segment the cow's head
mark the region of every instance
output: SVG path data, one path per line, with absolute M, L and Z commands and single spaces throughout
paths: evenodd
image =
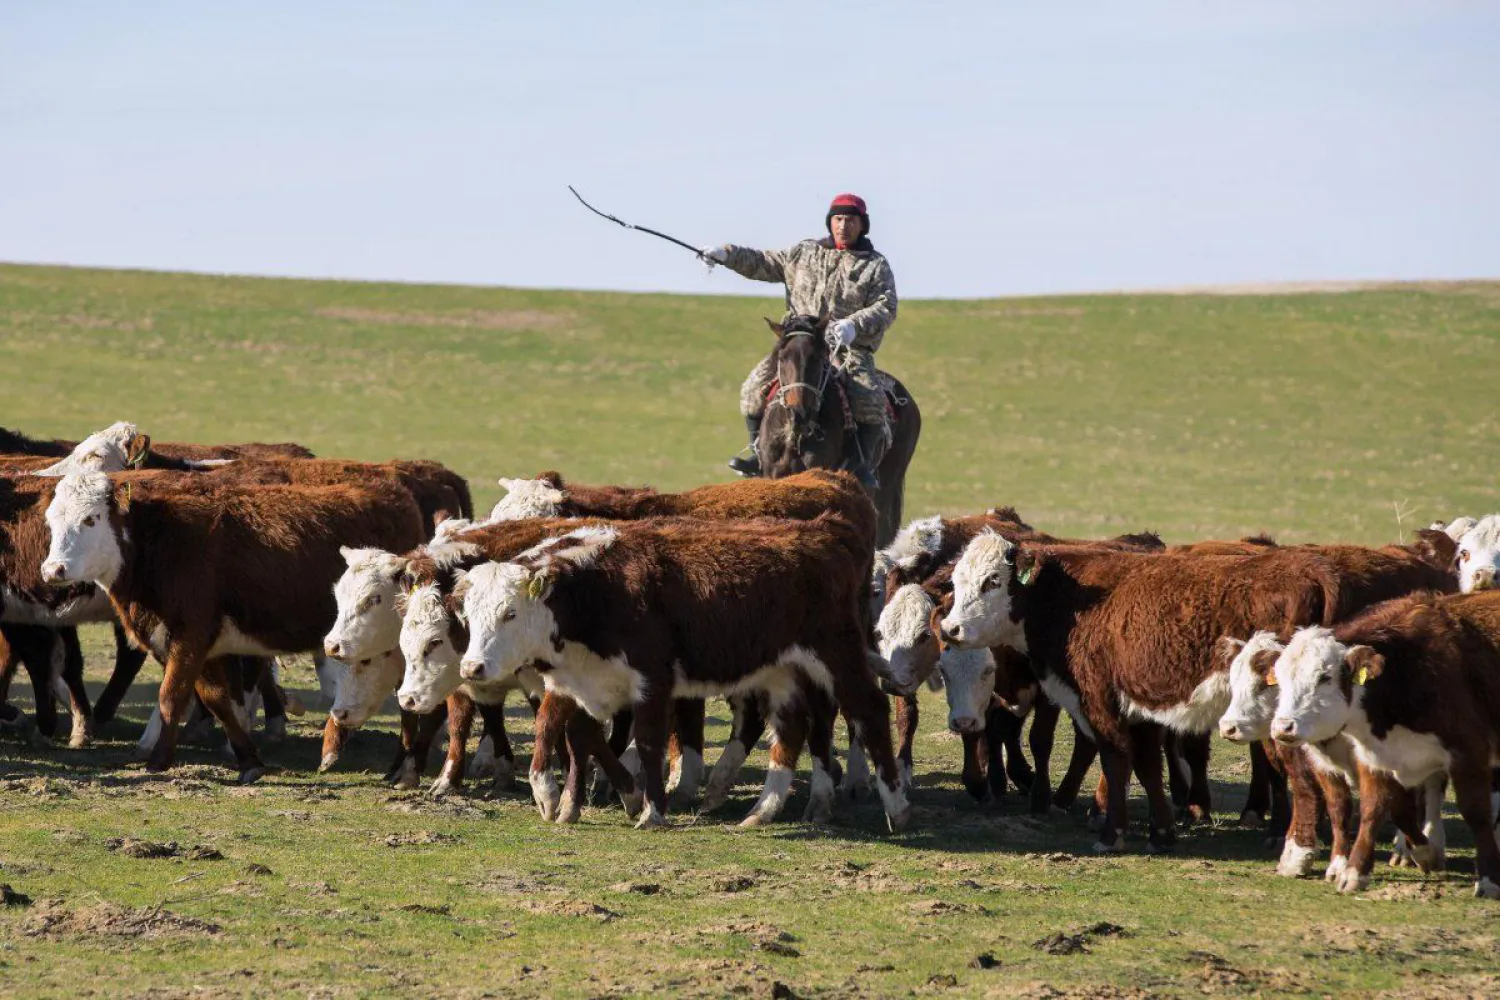
M 391 648 L 370 659 L 356 660 L 346 664 L 338 661 L 334 702 L 330 714 L 336 723 L 347 729 L 359 729 L 380 707 L 388 696 L 402 683 L 404 662 L 400 650 Z
M 532 480 L 503 478 L 497 481 L 508 493 L 493 507 L 489 521 L 506 521 L 532 518 L 560 516 L 565 496 L 563 489 L 552 479 L 542 478 Z
M 1276 713 L 1277 689 L 1268 684 L 1268 677 L 1284 646 L 1273 632 L 1259 631 L 1246 642 L 1227 636 L 1220 639 L 1214 652 L 1221 665 L 1227 664 L 1230 681 L 1231 701 L 1219 723 L 1220 732 L 1225 738 L 1237 742 L 1253 742 L 1271 737 L 1271 721 Z
M 1456 543 L 1461 540 L 1464 534 L 1478 523 L 1478 519 L 1468 516 L 1461 516 L 1448 523 L 1439 520 L 1434 522 L 1429 526 L 1429 530 L 1441 531 L 1446 534 Z
M 460 601 L 470 632 L 468 647 L 463 656 L 460 671 L 465 679 L 489 682 L 508 677 L 530 662 L 544 658 L 550 650 L 557 623 L 547 603 L 556 579 L 556 566 L 534 567 L 517 563 L 491 563 L 475 566 L 455 588 L 453 597 Z
M 875 635 L 879 652 L 888 665 L 887 681 L 892 693 L 905 695 L 914 692 L 937 666 L 940 649 L 932 618 L 937 606 L 930 595 L 918 584 L 907 584 L 897 588 L 882 609 L 876 626 Z
M 984 732 L 987 712 L 995 693 L 996 665 L 994 657 L 988 648 L 960 649 L 950 647 L 942 651 L 937 665 L 944 682 L 949 709 L 948 725 L 951 731 L 962 734 Z
M 107 475 L 100 473 L 73 474 L 61 477 L 45 515 L 50 534 L 49 552 L 41 567 L 43 581 L 52 584 L 95 582 L 107 588 L 117 579 L 123 567 L 121 501 L 116 500 L 114 486 Z
M 350 661 L 375 657 L 398 646 L 402 618 L 395 607 L 401 578 L 408 564 L 407 558 L 380 549 L 340 547 L 340 551 L 346 563 L 346 569 L 334 585 L 337 613 L 335 624 L 325 637 L 324 650 L 330 656 Z
M 1280 743 L 1325 742 L 1342 732 L 1359 711 L 1363 686 L 1381 673 L 1385 659 L 1371 647 L 1362 645 L 1348 647 L 1336 640 L 1330 629 L 1309 626 L 1296 632 L 1276 661 L 1267 680 L 1277 691 L 1277 703 L 1270 734 Z
M 1458 542 L 1457 565 L 1460 589 L 1465 593 L 1494 589 L 1497 585 L 1497 575 L 1500 571 L 1500 515 L 1491 514 L 1481 519 L 1463 533 Z
M 68 456 L 34 474 L 39 476 L 58 477 L 76 473 L 99 472 L 119 472 L 131 467 L 144 459 L 144 452 L 149 451 L 149 438 L 139 435 L 136 425 L 121 421 L 91 435 L 80 442 Z
M 402 710 L 419 713 L 431 712 L 461 685 L 460 664 L 461 654 L 453 596 L 444 594 L 437 583 L 429 581 L 400 595 L 398 611 L 402 616 L 398 642 L 404 663 L 404 674 L 396 696 Z
M 1028 574 L 1016 575 L 1017 547 L 994 531 L 986 529 L 969 542 L 953 570 L 953 609 L 940 623 L 944 643 L 963 648 L 1015 645 L 1019 642 L 1017 624 L 1011 619 L 1013 588 L 1030 580 Z

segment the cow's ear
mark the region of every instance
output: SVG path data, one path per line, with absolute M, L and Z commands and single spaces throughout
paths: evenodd
M 1449 570 L 1455 565 L 1458 547 L 1457 541 L 1443 531 L 1425 529 L 1417 532 L 1417 537 L 1412 547 L 1417 556 L 1425 562 L 1440 569 Z
M 784 327 L 767 317 L 763 317 L 765 322 L 772 332 L 775 337 L 782 338 L 784 331 Z
M 553 489 L 564 489 L 564 482 L 561 473 L 555 470 L 543 470 L 534 478 L 538 481 L 543 482 Z
M 1384 657 L 1370 646 L 1358 645 L 1349 650 L 1345 658 L 1354 684 L 1362 686 L 1383 673 Z
M 348 546 L 341 545 L 339 548 L 339 553 L 348 566 L 352 567 L 356 560 L 357 550 Z
M 151 455 L 151 439 L 149 435 L 143 434 L 137 434 L 132 440 L 128 448 L 126 458 L 126 468 L 134 469 L 142 467 Z
M 1009 557 L 1008 562 L 1014 562 L 1016 582 L 1022 586 L 1030 586 L 1043 562 L 1043 556 L 1035 551 L 1026 549 L 1019 549 L 1011 544 L 1009 551 Z
M 905 575 L 901 567 L 895 566 L 886 574 L 885 587 L 885 592 L 886 598 L 888 601 L 905 582 Z
M 551 594 L 556 575 L 554 570 L 550 567 L 545 567 L 531 572 L 527 582 L 527 593 L 529 598 L 534 601 L 545 601 Z
M 1217 640 L 1214 650 L 1214 654 L 1217 661 L 1227 668 L 1245 645 L 1245 642 L 1231 636 L 1222 636 Z
M 1273 686 L 1277 683 L 1274 673 L 1274 667 L 1280 655 L 1277 649 L 1262 649 L 1253 654 L 1250 660 L 1250 665 L 1253 673 L 1264 678 L 1267 684 Z
M 387 575 L 387 579 L 392 583 L 400 584 L 405 576 L 409 565 L 409 561 L 405 559 L 398 559 L 393 564 Z

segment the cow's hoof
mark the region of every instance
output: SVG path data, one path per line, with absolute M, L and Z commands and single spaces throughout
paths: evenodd
M 317 769 L 318 773 L 325 773 L 331 770 L 337 763 L 339 759 L 338 754 L 328 754 L 323 756 Z
M 406 761 L 398 771 L 393 784 L 395 788 L 403 790 L 411 790 L 417 788 L 420 782 L 420 777 L 414 761 Z
M 427 794 L 430 798 L 437 799 L 445 798 L 455 787 L 452 781 L 445 775 L 440 775 L 428 789 Z
M 1094 844 L 1092 848 L 1093 852 L 1097 854 L 1102 854 L 1121 853 L 1124 849 L 1124 837 L 1122 833 L 1111 843 L 1107 843 L 1102 839 Z
M 1279 876 L 1294 878 L 1304 877 L 1312 872 L 1315 863 L 1317 848 L 1300 846 L 1292 839 L 1288 838 L 1283 849 L 1276 871 Z
M 581 818 L 582 804 L 571 794 L 565 789 L 554 809 L 556 824 L 569 825 L 577 824 Z
M 1341 879 L 1348 867 L 1348 859 L 1344 856 L 1335 855 L 1331 858 L 1324 875 L 1324 881 L 1336 883 Z
M 1500 899 L 1500 884 L 1498 884 L 1487 877 L 1482 877 L 1476 882 L 1475 893 L 1476 898 L 1489 899 Z
M 772 818 L 758 811 L 753 811 L 742 819 L 738 825 L 743 828 L 757 828 L 771 824 Z
M 966 781 L 964 784 L 965 789 L 972 798 L 977 802 L 983 802 L 988 798 L 990 790 L 987 781 L 980 780 L 978 781 Z
M 482 780 L 494 776 L 497 762 L 493 741 L 490 737 L 485 737 L 481 742 L 476 752 L 469 762 L 466 776 L 471 779 Z
M 1422 873 L 1442 872 L 1446 866 L 1446 855 L 1445 850 L 1434 848 L 1431 843 L 1417 847 L 1413 847 L 1411 852 L 1414 863 Z
M 249 785 L 255 783 L 266 774 L 266 769 L 262 766 L 256 766 L 247 769 L 240 772 L 238 779 L 239 785 Z
M 887 821 L 890 832 L 894 833 L 898 833 L 904 830 L 909 824 L 911 816 L 911 806 L 906 806 L 895 812 L 887 814 Z
M 1088 829 L 1097 832 L 1104 830 L 1105 820 L 1105 814 L 1092 808 L 1087 816 L 1086 821 Z
M 1241 826 L 1260 826 L 1265 822 L 1264 817 L 1260 812 L 1250 809 L 1246 809 L 1241 812 L 1238 822 Z
M 1351 867 L 1346 867 L 1340 875 L 1336 883 L 1337 891 L 1344 894 L 1351 894 L 1363 891 L 1367 888 L 1370 878 L 1368 874 L 1364 874 Z
M 284 742 L 287 734 L 287 725 L 285 716 L 266 719 L 263 734 L 263 738 L 266 742 L 275 744 Z
M 93 735 L 92 726 L 85 724 L 81 725 L 75 725 L 71 734 L 68 745 L 72 749 L 83 749 L 93 744 Z
M 644 794 L 639 792 L 633 793 L 622 793 L 620 797 L 622 805 L 628 818 L 635 819 L 642 813 L 644 802 Z
M 294 717 L 301 717 L 307 713 L 307 707 L 296 695 L 288 695 L 285 700 L 285 709 L 288 714 Z
M 723 806 L 727 799 L 727 790 L 711 784 L 705 790 L 697 808 L 700 813 L 709 813 Z
M 667 829 L 672 826 L 671 821 L 653 807 L 646 807 L 634 827 L 638 830 L 648 830 Z
M 1148 854 L 1164 854 L 1174 851 L 1176 842 L 1175 834 L 1169 830 L 1165 831 L 1153 830 L 1148 836 L 1146 850 Z

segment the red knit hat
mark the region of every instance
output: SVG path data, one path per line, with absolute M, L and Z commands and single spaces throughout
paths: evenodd
M 832 202 L 825 218 L 825 226 L 831 233 L 831 219 L 836 215 L 858 215 L 862 221 L 862 236 L 868 235 L 870 228 L 870 222 L 865 201 L 860 197 L 851 193 L 843 193 L 836 196 Z

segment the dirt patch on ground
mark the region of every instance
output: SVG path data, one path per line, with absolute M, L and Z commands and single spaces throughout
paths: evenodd
M 315 310 L 315 314 L 321 317 L 365 324 L 407 326 L 438 327 L 505 331 L 516 330 L 547 330 L 572 325 L 577 319 L 572 313 L 534 310 L 470 310 L 442 313 L 383 310 L 358 307 L 326 307 Z
M 220 926 L 207 921 L 181 916 L 161 908 L 131 908 L 103 902 L 91 906 L 75 908 L 68 907 L 59 900 L 47 900 L 36 906 L 21 925 L 22 933 L 34 937 L 107 936 L 149 938 L 185 935 L 218 935 L 221 931 Z
M 456 844 L 460 839 L 455 835 L 423 830 L 410 833 L 388 835 L 384 839 L 385 846 L 394 848 L 408 846 L 419 846 L 449 844 Z
M 527 900 L 521 904 L 524 909 L 535 914 L 594 918 L 603 924 L 622 918 L 622 914 L 597 904 L 581 900 L 568 899 L 556 900 Z
M 223 854 L 215 848 L 205 845 L 183 846 L 174 841 L 163 843 L 125 837 L 127 838 L 110 838 L 104 842 L 106 849 L 129 858 L 150 859 L 179 858 L 194 861 L 223 860 Z

